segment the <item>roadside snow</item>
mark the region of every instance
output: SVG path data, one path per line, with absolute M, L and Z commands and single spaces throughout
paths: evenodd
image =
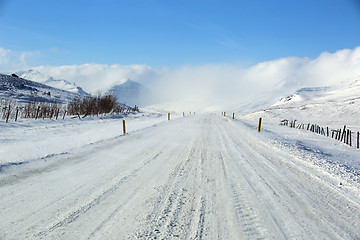
M 285 152 L 297 157 L 311 166 L 315 166 L 324 173 L 329 174 L 336 178 L 337 178 L 338 184 L 343 185 L 345 182 L 355 184 L 360 190 L 360 149 L 356 149 L 355 144 L 352 146 L 347 145 L 337 140 L 302 129 L 290 128 L 285 126 L 281 126 L 277 124 L 267 123 L 265 118 L 262 123 L 261 138 L 260 145 L 266 144 L 267 145 L 273 146 L 274 151 L 277 151 L 278 153 Z M 237 124 L 243 124 L 252 128 L 254 132 L 257 130 L 257 123 L 251 122 L 248 120 L 237 120 Z
M 129 133 L 167 121 L 167 115 L 160 112 L 146 110 L 143 112 L 135 114 L 99 117 L 73 118 L 67 116 L 65 120 L 60 119 L 58 120 L 40 119 L 36 120 L 23 119 L 16 122 L 5 123 L 4 121 L 0 121 L 0 146 L 0 169 L 7 166 L 22 164 L 36 160 L 45 160 L 49 157 L 71 153 L 85 146 L 110 139 L 114 139 L 123 135 L 122 120 L 126 120 L 126 132 Z M 180 116 L 172 114 L 172 120 Z

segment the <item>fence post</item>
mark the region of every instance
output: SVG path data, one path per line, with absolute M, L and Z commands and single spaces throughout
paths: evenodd
M 170 113 L 168 113 L 168 120 L 170 120 Z
M 340 141 L 343 141 L 343 139 L 345 144 L 346 130 L 346 126 L 345 124 L 343 130 Z
M 350 130 L 349 132 L 349 136 L 350 134 L 349 141 L 349 145 L 352 146 L 352 140 L 351 136 L 352 132 Z
M 329 137 L 329 128 L 327 126 L 327 137 Z
M 185 116 L 183 111 L 183 118 Z
M 10 103 L 9 105 L 8 111 L 6 119 L 6 123 L 8 123 L 9 118 L 11 109 Z
M 235 116 L 233 112 L 232 119 L 233 119 L 233 121 Z
M 126 132 L 125 120 L 121 120 L 123 121 L 123 133 L 125 136 Z
M 258 128 L 258 132 L 262 131 L 261 130 L 261 125 L 262 119 L 260 116 L 259 121 Z
M 226 116 L 226 112 L 224 112 L 224 118 Z
M 357 149 L 359 149 L 359 144 L 360 146 L 359 140 L 360 136 L 360 132 L 357 132 Z
M 16 112 L 15 121 L 17 121 L 18 115 L 18 113 L 19 109 L 17 107 Z
M 38 117 L 38 115 L 40 110 L 40 106 L 38 106 L 35 118 L 36 120 Z

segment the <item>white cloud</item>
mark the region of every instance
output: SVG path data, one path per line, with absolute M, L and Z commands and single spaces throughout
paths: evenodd
M 34 64 L 30 64 L 32 63 L 28 61 L 28 58 L 31 57 L 35 56 L 40 55 L 40 51 L 37 51 L 33 52 L 22 52 L 19 57 L 22 64 L 25 68 L 32 67 L 33 65 Z
M 97 91 L 106 91 L 111 85 L 122 83 L 128 79 L 144 83 L 151 80 L 156 75 L 157 70 L 145 65 L 121 65 L 115 64 L 111 65 L 99 64 L 85 64 L 81 65 L 50 66 L 40 66 L 33 68 L 42 73 L 53 76 L 54 78 L 67 80 L 73 82 L 82 87 L 86 91 L 93 93 Z
M 11 51 L 6 49 L 0 48 L 0 65 L 3 65 L 8 64 L 10 55 L 11 55 Z
M 29 52 L 25 52 L 17 53 L 10 50 L 6 49 L 0 47 L 0 72 L 4 72 L 6 73 L 11 72 L 28 69 L 28 68 L 33 66 L 33 64 L 28 60 L 29 58 L 40 54 L 40 51 Z
M 167 99 L 175 100 L 176 99 L 190 99 L 198 102 L 201 101 L 200 105 L 205 106 L 211 104 L 220 105 L 235 105 L 244 99 L 250 97 L 256 101 L 258 96 L 265 92 L 275 100 L 279 97 L 292 92 L 303 87 L 326 86 L 340 84 L 360 78 L 360 46 L 352 50 L 348 49 L 340 50 L 334 53 L 329 53 L 325 52 L 315 59 L 291 57 L 273 60 L 274 61 L 262 62 L 249 68 L 244 69 L 239 66 L 231 65 L 207 65 L 195 67 L 184 67 L 171 70 L 162 73 L 158 86 L 162 95 Z
M 94 93 L 99 90 L 104 91 L 112 85 L 121 83 L 128 79 L 140 82 L 155 92 L 157 96 L 165 102 L 172 101 L 178 101 L 197 102 L 201 105 L 230 103 L 234 105 L 245 97 L 256 96 L 262 92 L 272 92 L 276 94 L 287 94 L 302 87 L 321 86 L 339 84 L 348 79 L 360 78 L 360 47 L 341 50 L 334 53 L 325 52 L 315 59 L 290 57 L 259 63 L 249 68 L 243 68 L 237 65 L 229 64 L 214 64 L 198 66 L 185 66 L 172 69 L 158 69 L 145 65 L 118 65 L 90 64 L 58 66 L 39 66 L 34 69 L 57 78 L 61 78 L 75 83 L 89 92 Z M 11 55 L 8 50 L 0 49 L 0 53 L 6 63 L 6 56 Z M 24 58 L 32 55 L 23 53 Z M 24 60 L 23 65 L 28 63 Z

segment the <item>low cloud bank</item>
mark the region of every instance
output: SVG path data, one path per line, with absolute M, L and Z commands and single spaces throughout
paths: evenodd
M 113 65 L 91 64 L 60 66 L 43 66 L 33 67 L 36 71 L 61 79 L 65 79 L 75 83 L 80 86 L 86 91 L 93 93 L 97 91 L 103 91 L 116 84 L 122 83 L 128 79 L 141 83 L 150 89 L 158 102 L 186 101 L 190 102 L 195 101 L 201 105 L 218 104 L 226 102 L 233 102 L 245 97 L 252 96 L 265 92 L 273 92 L 285 94 L 290 93 L 302 87 L 323 86 L 341 84 L 348 80 L 354 80 L 360 78 L 360 47 L 341 50 L 334 53 L 325 52 L 315 59 L 291 57 L 260 63 L 249 68 L 244 68 L 240 66 L 231 64 L 214 64 L 198 66 L 185 66 L 173 69 L 158 69 L 145 65 Z M 9 50 L 0 49 L 1 58 L 0 65 L 11 61 Z

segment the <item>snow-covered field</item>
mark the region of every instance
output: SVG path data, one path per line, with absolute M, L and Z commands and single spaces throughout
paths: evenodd
M 152 111 L 134 114 L 114 115 L 106 117 L 88 117 L 79 119 L 76 116 L 72 117 L 67 116 L 65 120 L 59 119 L 60 120 L 38 119 L 22 119 L 16 122 L 10 121 L 8 124 L 1 120 L 0 125 L 1 130 L 0 141 L 1 146 L 0 153 L 0 167 L 5 167 L 11 165 L 17 165 L 39 160 L 43 161 L 54 156 L 68 154 L 75 152 L 84 147 L 111 139 L 120 138 L 123 134 L 123 125 L 122 120 L 125 120 L 127 133 L 155 125 L 159 123 L 167 120 L 167 116 L 160 112 Z M 180 116 L 172 114 L 171 118 L 176 118 Z
M 322 87 L 301 88 L 294 93 L 281 99 L 270 107 L 266 107 L 261 110 L 257 109 L 253 112 L 249 113 L 241 117 L 248 119 L 255 119 L 259 117 L 265 118 L 267 122 L 279 124 L 282 119 L 297 120 L 298 123 L 311 123 L 334 128 L 340 128 L 345 125 L 349 126 L 354 131 L 360 131 L 360 122 L 357 120 L 360 113 L 360 77 L 355 80 L 350 80 L 342 82 L 337 85 Z
M 257 122 L 248 116 L 245 120 L 235 119 L 214 114 L 198 114 L 184 117 L 177 115 L 167 122 L 167 115 L 154 112 L 147 112 L 126 117 L 128 134 L 122 135 L 122 118 L 55 121 L 41 120 L 7 124 L 1 122 L 0 175 L 0 239 L 254 239 L 360 239 L 360 151 L 326 137 L 265 122 L 261 133 L 257 133 Z

